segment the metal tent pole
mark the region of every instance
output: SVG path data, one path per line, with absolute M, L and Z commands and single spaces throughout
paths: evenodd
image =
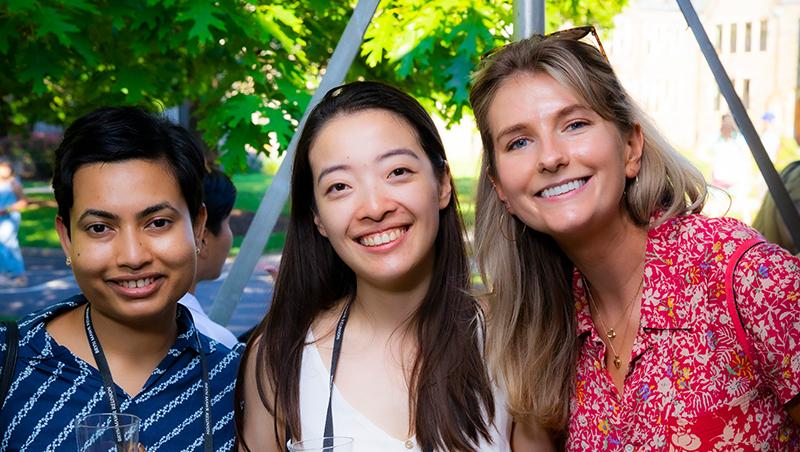
M 545 26 L 544 20 L 545 14 L 544 0 L 514 0 L 514 40 L 517 41 L 531 37 L 534 34 L 543 34 Z
M 240 299 L 244 289 L 271 234 L 289 194 L 293 159 L 300 133 L 310 112 L 319 102 L 326 92 L 342 83 L 361 45 L 366 30 L 379 4 L 379 0 L 359 0 L 349 21 L 333 53 L 324 75 L 307 108 L 285 153 L 283 161 L 270 186 L 261 201 L 254 218 L 242 242 L 239 253 L 228 275 L 216 296 L 209 314 L 210 319 L 223 325 L 227 325 Z
M 736 123 L 741 131 L 766 182 L 777 207 L 795 243 L 800 244 L 800 215 L 795 208 L 786 188 L 768 156 L 758 135 L 719 58 L 704 29 L 694 8 L 689 0 L 676 0 L 689 26 L 692 30 L 700 48 L 732 113 Z

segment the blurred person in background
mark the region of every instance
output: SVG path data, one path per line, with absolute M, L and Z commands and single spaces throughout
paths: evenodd
M 21 219 L 21 210 L 27 206 L 21 183 L 16 176 L 12 163 L 4 158 L 0 158 L 0 285 L 8 285 L 21 286 L 26 284 L 25 268 L 19 244 L 18 236 Z
M 193 283 L 188 292 L 178 302 L 188 308 L 199 331 L 209 337 L 229 347 L 235 346 L 238 342 L 235 336 L 226 328 L 210 319 L 195 296 L 198 283 L 202 281 L 209 281 L 219 278 L 226 259 L 232 246 L 233 236 L 230 226 L 230 215 L 236 199 L 236 188 L 228 176 L 218 169 L 213 168 L 205 174 L 203 182 L 203 197 L 206 208 L 207 216 L 197 262 L 197 269 Z
M 790 252 L 796 255 L 800 253 L 800 245 L 794 243 L 788 229 L 783 220 L 771 195 L 767 193 L 757 214 L 753 223 L 753 227 L 757 230 L 769 241 L 779 245 Z M 792 201 L 796 209 L 800 212 L 800 160 L 791 163 L 784 168 L 781 172 L 781 178 L 786 187 Z
M 729 200 L 723 199 L 721 203 L 728 207 L 712 207 L 712 216 L 721 215 L 734 215 L 746 223 L 751 222 L 752 214 L 756 207 L 755 203 L 762 195 L 753 193 L 760 176 L 754 171 L 752 158 L 748 147 L 738 130 L 733 117 L 729 114 L 724 114 L 721 118 L 720 133 L 710 146 L 711 160 L 711 185 L 725 191 Z

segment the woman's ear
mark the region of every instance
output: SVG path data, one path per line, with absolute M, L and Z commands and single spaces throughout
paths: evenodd
M 199 246 L 199 251 L 198 258 L 204 259 L 208 257 L 208 247 L 206 242 L 206 238 L 209 233 L 208 229 L 204 227 L 203 230 L 203 234 L 201 238 Z
M 440 210 L 445 208 L 449 205 L 452 193 L 452 177 L 450 171 L 449 166 L 445 161 L 445 169 L 440 179 L 439 184 L 439 192 L 438 196 L 439 202 L 439 206 Z
M 314 218 L 314 222 L 319 232 L 322 236 L 327 238 L 328 237 L 327 232 L 319 217 L 319 215 L 315 212 L 313 212 Z
M 58 234 L 62 249 L 66 257 L 72 258 L 72 252 L 71 247 L 72 247 L 70 235 L 68 231 L 68 226 L 64 222 L 62 216 L 55 216 L 55 225 L 57 233 Z
M 491 175 L 489 166 L 485 166 L 485 175 L 487 179 L 503 204 L 506 204 L 506 207 L 508 210 L 507 199 L 501 187 L 497 183 L 493 175 Z
M 625 172 L 627 179 L 635 178 L 639 173 L 641 166 L 641 161 L 643 153 L 644 138 L 642 128 L 640 124 L 636 123 L 626 138 L 625 147 Z
M 195 245 L 197 249 L 202 249 L 202 247 L 206 231 L 205 225 L 207 218 L 207 210 L 205 204 L 201 204 L 201 205 L 197 215 L 193 223 L 193 230 L 195 241 Z

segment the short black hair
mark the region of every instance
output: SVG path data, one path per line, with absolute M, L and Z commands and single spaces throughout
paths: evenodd
M 196 219 L 202 205 L 203 195 L 203 176 L 205 172 L 203 145 L 184 128 L 163 117 L 136 107 L 102 107 L 75 120 L 66 130 L 61 142 L 56 150 L 52 184 L 58 208 L 58 214 L 69 231 L 69 212 L 74 202 L 73 181 L 74 174 L 81 166 L 96 163 L 109 163 L 135 159 L 154 160 L 164 160 L 175 177 L 188 208 L 192 220 Z
M 207 218 L 205 226 L 209 232 L 216 236 L 220 233 L 222 221 L 230 215 L 234 205 L 237 192 L 235 187 L 230 178 L 223 172 L 216 168 L 211 168 L 206 174 L 203 181 L 204 201 L 207 213 Z

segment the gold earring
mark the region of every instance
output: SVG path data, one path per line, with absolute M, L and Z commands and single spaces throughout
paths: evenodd
M 508 228 L 505 227 L 506 222 L 506 218 L 511 218 L 511 215 L 505 211 L 502 211 L 499 220 L 499 227 L 501 235 L 507 240 L 511 242 L 516 242 L 516 238 L 510 238 L 508 233 L 504 230 Z M 513 218 L 511 221 L 513 222 Z
M 71 267 L 72 264 L 71 257 L 67 256 L 65 259 L 65 262 L 66 266 Z

